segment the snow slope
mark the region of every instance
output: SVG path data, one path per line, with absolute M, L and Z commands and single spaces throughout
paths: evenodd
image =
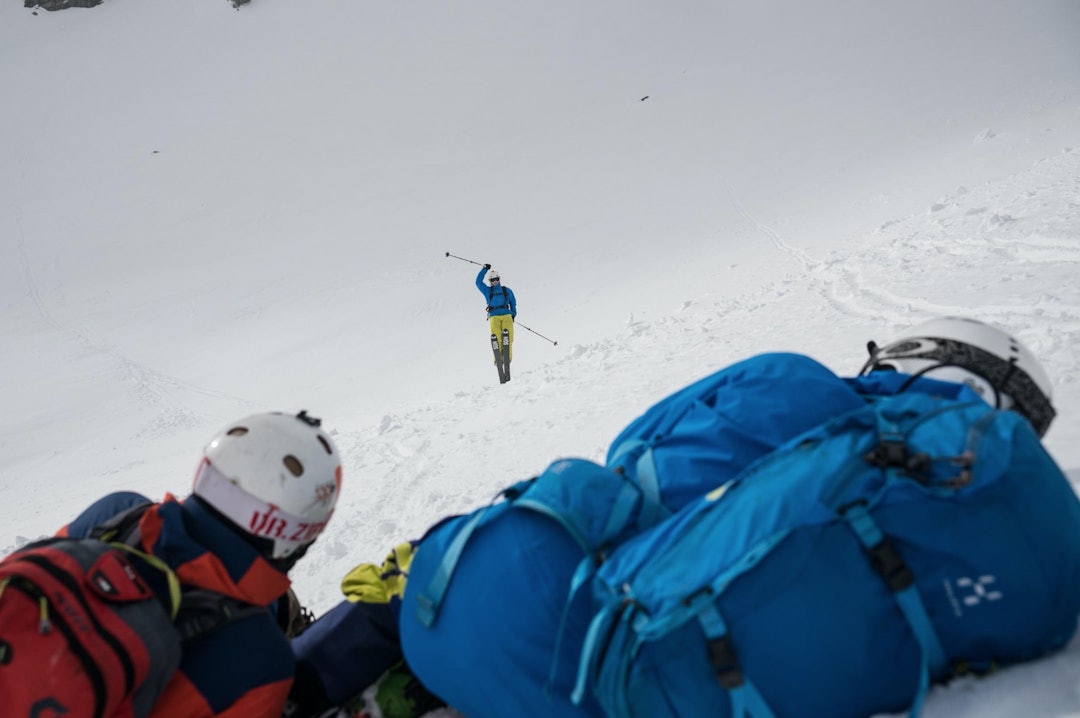
M 108 0 L 98 8 L 51 13 L 0 5 L 0 333 L 6 339 L 0 357 L 0 501 L 5 521 L 0 550 L 50 532 L 107 490 L 185 493 L 202 444 L 227 421 L 253 411 L 306 408 L 325 418 L 345 456 L 346 488 L 328 533 L 294 572 L 297 589 L 318 612 L 336 602 L 340 576 L 444 516 L 484 503 L 500 488 L 564 455 L 600 459 L 616 432 L 654 401 L 714 369 L 763 350 L 802 350 L 843 373 L 860 367 L 866 343 L 943 312 L 978 316 L 1013 331 L 1045 361 L 1060 413 L 1045 443 L 1076 483 L 1080 472 L 1080 8 L 1073 0 L 922 0 L 884 5 L 843 1 L 743 3 L 554 0 L 526 7 L 486 0 L 466 4 L 256 0 L 237 12 L 224 0 Z M 930 717 L 1080 716 L 1080 645 L 1062 655 L 933 691 L 925 712 Z M 518 328 L 513 381 L 497 385 L 473 266 L 445 252 L 496 265 L 519 298 L 520 321 L 559 345 Z

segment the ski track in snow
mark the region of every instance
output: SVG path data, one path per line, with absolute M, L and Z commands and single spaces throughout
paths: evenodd
M 130 358 L 105 342 L 94 338 L 80 325 L 69 325 L 57 320 L 47 307 L 37 283 L 29 256 L 20 207 L 15 208 L 15 220 L 17 231 L 17 255 L 25 285 L 26 296 L 30 299 L 39 321 L 78 346 L 80 357 L 106 356 L 113 367 L 111 374 L 112 383 L 121 386 L 142 405 L 157 412 L 155 416 L 138 435 L 171 436 L 179 429 L 199 427 L 206 424 L 206 418 L 187 408 L 189 404 L 202 405 L 203 401 L 187 402 L 185 395 L 208 397 L 225 402 L 229 407 L 252 411 L 257 406 L 252 402 L 224 392 L 205 388 L 155 370 Z
M 846 255 L 831 254 L 822 261 L 812 261 L 800 252 L 790 251 L 776 233 L 760 224 L 776 245 L 801 261 L 808 276 L 822 288 L 833 310 L 851 317 L 882 319 L 897 325 L 909 324 L 926 316 L 970 312 L 969 303 L 948 301 L 951 295 L 967 283 L 992 278 L 999 270 L 990 268 L 1005 259 L 1016 275 L 1046 265 L 1064 269 L 1063 276 L 1074 275 L 1080 259 L 1080 238 L 1065 236 L 1041 236 L 1032 232 L 1046 231 L 1044 225 L 1027 221 L 1033 212 L 1039 212 L 1044 194 L 1059 195 L 1063 184 L 1074 201 L 1080 196 L 1080 179 L 1047 187 L 1039 186 L 1036 169 L 1001 186 L 979 194 L 962 190 L 928 209 L 929 224 L 920 216 L 883 224 L 871 243 L 861 243 Z M 1016 331 L 1030 325 L 1030 320 L 1050 317 L 1065 324 L 1056 326 L 1073 332 L 1080 317 L 1080 296 L 1073 287 L 1064 287 L 1060 303 L 1044 298 L 1034 310 L 1026 303 L 1012 303 L 980 307 L 980 317 Z M 898 266 L 905 272 L 919 272 L 919 266 L 934 255 L 951 265 L 956 281 L 949 287 L 913 287 L 921 291 L 901 293 L 888 288 L 896 284 Z M 1079 173 L 1080 163 L 1072 152 L 1061 159 Z M 1012 280 L 1008 277 L 996 277 L 1002 285 Z M 1075 215 L 1076 201 L 1068 203 Z

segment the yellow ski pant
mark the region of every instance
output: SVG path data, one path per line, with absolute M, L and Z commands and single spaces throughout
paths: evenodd
M 498 315 L 489 317 L 490 332 L 496 336 L 501 345 L 503 328 L 508 330 L 510 346 L 509 357 L 512 362 L 514 334 L 514 322 L 512 316 L 508 315 Z

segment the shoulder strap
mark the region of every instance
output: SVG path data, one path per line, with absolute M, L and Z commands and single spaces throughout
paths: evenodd
M 88 537 L 108 542 L 121 541 L 133 545 L 138 543 L 138 536 L 135 532 L 139 522 L 146 511 L 153 506 L 153 502 L 143 501 L 116 514 L 104 522 L 93 527 Z
M 506 288 L 501 285 L 497 288 L 501 291 L 503 299 L 501 305 L 495 305 L 493 301 L 496 287 L 490 285 L 487 292 L 488 296 L 488 310 L 499 308 L 509 308 L 509 300 Z
M 117 549 L 137 557 L 163 574 L 168 585 L 169 601 L 166 607 L 170 618 L 175 621 L 180 609 L 182 594 L 179 578 L 168 564 L 158 557 L 139 549 L 141 534 L 138 527 L 142 517 L 154 504 L 150 501 L 144 501 L 120 512 L 92 528 L 87 537 L 104 542 Z
M 471 536 L 481 523 L 516 501 L 537 478 L 533 477 L 519 482 L 499 492 L 489 505 L 475 511 L 462 526 L 447 547 L 427 586 L 417 597 L 418 609 L 418 618 L 423 625 L 429 628 L 434 625 L 451 580 L 465 547 Z M 502 498 L 507 498 L 506 502 L 502 504 L 497 503 Z
M 169 605 L 167 609 L 183 643 L 209 634 L 236 620 L 268 611 L 266 607 L 248 604 L 216 592 L 198 588 L 183 589 L 174 570 L 162 559 L 138 548 L 141 536 L 138 526 L 142 517 L 155 503 L 147 501 L 128 508 L 93 528 L 89 537 L 103 541 L 120 550 L 135 556 L 164 574 L 169 590 Z
M 245 603 L 224 595 L 204 589 L 187 589 L 182 594 L 180 607 L 174 623 L 183 643 L 206 636 L 237 620 L 270 611 L 266 607 Z

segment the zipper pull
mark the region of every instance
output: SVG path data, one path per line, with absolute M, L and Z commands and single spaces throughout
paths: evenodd
M 39 619 L 39 624 L 38 629 L 40 634 L 46 635 L 52 632 L 52 625 L 48 615 L 48 604 L 45 597 L 41 596 L 39 599 L 39 606 L 40 610 Z

